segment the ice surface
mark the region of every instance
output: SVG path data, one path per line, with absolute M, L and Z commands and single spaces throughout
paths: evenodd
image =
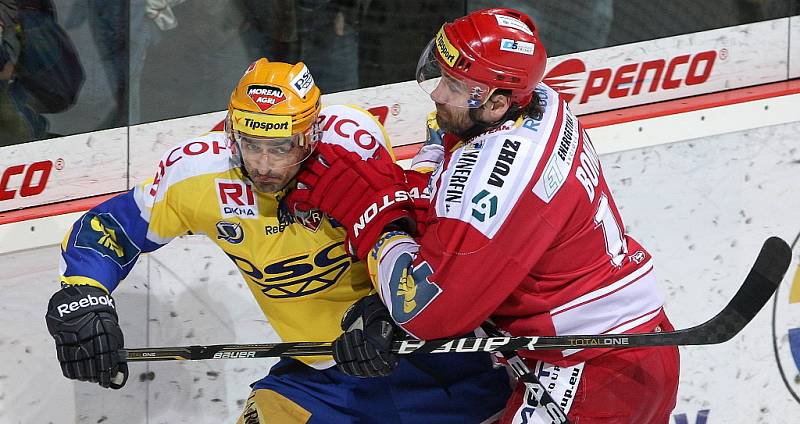
M 791 241 L 800 230 L 800 122 L 602 156 L 603 167 L 630 233 L 644 244 L 656 258 L 656 268 L 668 300 L 667 310 L 677 328 L 705 321 L 720 309 L 737 289 L 766 236 L 777 235 Z M 48 298 L 56 288 L 59 247 L 53 246 L 0 256 L 2 295 L 0 314 L 0 423 L 159 423 L 234 422 L 249 391 L 248 384 L 265 375 L 273 360 L 237 360 L 132 364 L 130 381 L 123 390 L 113 391 L 63 378 L 43 318 Z M 155 346 L 241 342 L 269 342 L 277 340 L 235 269 L 217 248 L 201 237 L 185 237 L 140 260 L 132 273 L 115 293 L 127 346 Z M 690 424 L 700 410 L 709 410 L 707 423 L 791 423 L 799 408 L 781 383 L 772 353 L 768 312 L 762 312 L 736 339 L 724 345 L 682 348 L 681 386 L 676 414 L 685 414 Z M 784 305 L 781 325 L 800 326 L 800 305 L 793 310 Z M 798 372 L 790 362 L 783 362 L 792 383 Z M 788 351 L 784 338 L 780 346 Z

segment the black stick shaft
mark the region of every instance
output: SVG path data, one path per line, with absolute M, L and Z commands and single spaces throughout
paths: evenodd
M 669 332 L 609 335 L 575 335 L 532 337 L 502 337 L 441 339 L 425 341 L 415 340 L 394 341 L 393 351 L 400 354 L 416 352 L 442 353 L 453 352 L 487 352 L 517 350 L 558 350 L 592 348 L 621 348 L 655 346 L 718 344 L 729 340 L 741 331 L 763 307 L 776 290 L 791 262 L 791 250 L 786 242 L 774 236 L 766 240 L 756 261 L 738 292 L 721 312 L 707 322 L 690 328 Z M 250 358 L 332 355 L 330 342 L 290 342 L 269 344 L 242 344 L 126 349 L 128 361 L 189 360 Z

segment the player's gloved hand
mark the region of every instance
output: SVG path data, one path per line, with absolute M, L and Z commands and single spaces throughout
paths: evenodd
M 363 378 L 389 375 L 398 365 L 397 355 L 391 352 L 392 343 L 394 336 L 402 333 L 391 318 L 388 310 L 377 295 L 377 293 L 363 298 L 355 303 L 345 312 L 342 322 L 342 329 L 346 331 L 333 342 L 333 355 L 339 370 L 349 375 Z
M 413 233 L 414 205 L 405 179 L 404 170 L 393 162 L 371 158 L 364 161 L 358 154 L 349 151 L 338 145 L 320 143 L 314 156 L 308 159 L 297 176 L 298 189 L 292 191 L 285 199 L 291 212 L 306 211 L 316 208 L 326 213 L 345 227 L 347 234 L 345 246 L 350 253 L 361 259 L 365 258 L 386 227 L 392 224 Z
M 414 217 L 416 228 L 415 236 L 420 237 L 424 235 L 427 224 L 428 210 L 430 206 L 430 193 L 427 188 L 431 174 L 418 172 L 413 170 L 406 170 L 405 175 L 407 184 L 409 187 L 412 198 Z
M 57 354 L 64 376 L 68 378 L 97 383 L 102 387 L 118 389 L 124 386 L 128 376 L 126 358 L 119 352 L 124 346 L 123 335 L 119 326 L 113 298 L 100 288 L 89 286 L 65 286 L 54 294 L 49 301 L 46 319 L 48 330 L 55 340 Z

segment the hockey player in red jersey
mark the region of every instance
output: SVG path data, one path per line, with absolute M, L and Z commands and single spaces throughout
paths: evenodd
M 506 334 L 528 336 L 579 334 L 608 334 L 668 331 L 673 329 L 665 313 L 650 253 L 627 234 L 590 139 L 559 94 L 541 82 L 547 56 L 531 18 L 512 9 L 485 9 L 444 25 L 421 56 L 416 78 L 436 104 L 436 121 L 443 137 L 441 146 L 427 145 L 414 161 L 435 164 L 435 171 L 424 188 L 415 173 L 389 172 L 376 161 L 358 161 L 353 155 L 335 147 L 323 149 L 297 178 L 309 187 L 291 196 L 302 207 L 318 206 L 345 226 L 350 250 L 367 259 L 373 282 L 393 320 L 409 333 L 421 339 L 452 337 L 470 331 L 488 319 Z M 667 423 L 676 400 L 680 356 L 676 347 L 613 349 L 583 349 L 517 352 L 573 423 Z M 354 327 L 334 342 L 335 357 L 342 370 L 359 375 L 361 367 L 392 367 L 388 344 L 373 330 Z M 519 383 L 508 402 L 502 423 L 551 423 L 551 418 L 525 386 Z M 426 188 L 431 194 L 431 205 L 424 215 L 414 208 L 412 191 Z M 409 219 L 421 220 L 422 226 L 408 225 Z

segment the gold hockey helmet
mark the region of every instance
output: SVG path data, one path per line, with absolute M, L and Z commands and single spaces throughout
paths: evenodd
M 321 108 L 320 99 L 320 91 L 307 67 L 301 62 L 293 65 L 279 62 L 270 62 L 265 58 L 260 58 L 247 68 L 231 95 L 225 125 L 225 130 L 230 142 L 238 151 L 239 160 L 244 148 L 248 152 L 268 154 L 285 160 L 279 162 L 281 167 L 293 166 L 307 158 L 311 153 L 319 137 L 315 123 Z

